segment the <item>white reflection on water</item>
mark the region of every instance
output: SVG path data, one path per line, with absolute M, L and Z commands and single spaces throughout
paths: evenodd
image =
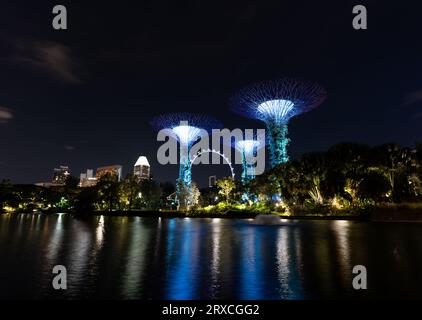
M 211 291 L 212 298 L 216 298 L 218 293 L 219 285 L 220 266 L 221 244 L 220 246 L 221 240 L 221 219 L 217 218 L 213 218 L 211 226 L 212 238 L 212 247 L 211 270 Z
M 54 266 L 59 264 L 64 265 L 63 261 L 60 261 L 60 256 L 59 254 L 62 249 L 64 245 L 64 240 L 65 233 L 63 225 L 64 225 L 64 220 L 63 213 L 60 213 L 54 216 L 37 216 L 35 220 L 42 220 L 43 227 L 43 231 L 41 234 L 44 239 L 45 236 L 45 242 L 46 246 L 43 257 L 44 258 L 43 265 L 44 267 L 42 271 L 43 277 L 50 278 L 52 273 L 51 273 Z M 42 285 L 43 290 L 51 289 L 51 283 L 45 281 Z M 34 221 L 32 217 L 31 222 L 31 228 L 33 227 Z
M 289 235 L 290 231 L 286 228 L 280 228 L 278 234 L 277 238 L 276 251 L 276 255 L 278 274 L 278 279 L 280 287 L 281 295 L 282 298 L 291 294 L 291 291 L 289 287 L 289 277 L 290 271 L 289 267 L 291 262 L 290 261 L 291 257 L 290 256 L 288 244 Z
M 292 226 L 287 227 L 283 227 L 278 230 L 276 246 L 276 256 L 278 276 L 280 296 L 281 299 L 299 299 L 303 298 L 303 292 L 302 283 L 303 279 L 302 252 L 302 247 L 300 239 L 300 235 L 297 229 L 292 231 Z M 292 237 L 292 233 L 293 231 L 293 239 Z
M 129 246 L 127 250 L 127 256 L 123 274 L 122 287 L 122 294 L 125 299 L 133 299 L 139 297 L 139 292 L 142 292 L 142 283 L 144 272 L 146 265 L 146 256 L 148 247 L 150 243 L 150 230 L 143 226 L 142 222 L 139 217 L 136 217 L 133 222 L 129 226 L 130 229 L 129 234 Z
M 63 213 L 59 213 L 57 216 L 57 219 L 55 219 L 55 225 L 52 229 L 51 236 L 48 242 L 46 253 L 46 258 L 48 263 L 52 266 L 57 264 L 58 253 L 62 245 L 64 235 L 63 230 Z M 50 225 L 47 221 L 46 225 L 48 226 Z
M 341 278 L 343 287 L 346 288 L 350 286 L 350 280 L 352 269 L 351 263 L 350 242 L 350 228 L 351 224 L 350 221 L 344 220 L 339 220 L 337 221 L 333 221 L 333 232 L 336 239 L 336 253 L 339 258 L 335 260 L 337 260 L 340 268 L 340 272 L 343 276 Z
M 81 221 L 75 220 L 72 225 L 71 232 L 70 244 L 68 256 L 68 269 L 67 267 L 68 275 L 68 288 L 75 290 L 75 294 L 84 287 L 84 281 L 83 281 L 86 277 L 87 270 L 91 270 L 88 265 L 89 261 L 89 253 L 92 247 L 92 235 L 89 228 L 85 223 Z
M 97 248 L 101 248 L 103 244 L 104 235 L 105 231 L 104 222 L 104 216 L 101 215 L 99 219 L 98 224 L 96 230 L 96 242 Z

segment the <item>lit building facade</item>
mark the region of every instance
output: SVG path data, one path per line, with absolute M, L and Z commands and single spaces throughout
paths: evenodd
M 150 177 L 150 165 L 146 157 L 144 156 L 140 156 L 136 162 L 134 166 L 134 169 L 133 174 L 140 179 L 149 179 Z
M 93 169 L 87 169 L 86 173 L 82 173 L 80 174 L 80 178 L 79 187 L 91 187 L 96 185 L 97 181 L 98 181 L 96 177 L 93 176 Z
M 61 166 L 58 168 L 54 168 L 53 173 L 52 184 L 55 185 L 63 185 L 65 184 L 67 179 L 70 174 L 70 171 L 68 166 Z
M 120 165 L 112 165 L 110 166 L 106 166 L 97 168 L 96 173 L 96 179 L 98 180 L 103 176 L 107 174 L 113 175 L 117 176 L 118 181 L 120 181 L 122 177 L 122 166 Z

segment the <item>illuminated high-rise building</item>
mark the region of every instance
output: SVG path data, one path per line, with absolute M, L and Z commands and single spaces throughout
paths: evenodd
M 140 156 L 136 162 L 134 166 L 134 169 L 133 174 L 140 179 L 149 179 L 150 177 L 150 165 L 147 158 L 144 156 Z
M 65 184 L 67 179 L 70 174 L 70 171 L 68 166 L 61 166 L 58 168 L 54 168 L 53 173 L 52 184 L 57 185 L 63 185 Z
M 95 186 L 97 182 L 98 181 L 96 177 L 93 176 L 93 169 L 86 169 L 88 170 L 84 173 L 81 173 L 80 175 L 80 179 L 79 186 L 82 187 L 88 187 Z

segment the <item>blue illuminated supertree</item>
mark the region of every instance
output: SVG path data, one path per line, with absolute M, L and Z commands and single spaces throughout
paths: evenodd
M 233 143 L 233 147 L 237 149 L 241 153 L 242 157 L 242 172 L 241 179 L 243 184 L 245 184 L 251 180 L 255 178 L 255 167 L 253 163 L 249 163 L 248 160 L 251 157 L 261 148 L 265 146 L 265 144 L 257 139 L 253 138 L 254 139 L 248 139 L 237 141 Z
M 268 141 L 270 151 L 272 167 L 288 161 L 287 146 L 290 140 L 287 136 L 288 134 L 288 123 L 291 118 L 314 108 L 321 104 L 324 100 L 326 96 L 326 91 L 318 84 L 307 82 L 303 82 L 292 79 L 284 78 L 284 79 L 260 82 L 249 86 L 243 89 L 232 98 L 232 110 L 239 114 L 255 119 L 261 120 L 266 124 Z
M 152 127 L 158 131 L 165 129 L 169 136 L 174 137 L 179 142 L 180 146 L 179 173 L 179 177 L 177 181 L 178 186 L 181 182 L 190 191 L 191 181 L 191 166 L 189 153 L 193 144 L 201 138 L 205 132 L 209 132 L 213 129 L 218 129 L 222 127 L 221 123 L 215 119 L 209 116 L 201 114 L 187 113 L 172 113 L 155 117 L 151 122 Z M 180 193 L 178 189 L 176 193 Z

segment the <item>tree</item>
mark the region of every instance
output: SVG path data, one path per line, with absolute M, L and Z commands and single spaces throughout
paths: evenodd
M 162 192 L 159 184 L 153 180 L 151 179 L 144 179 L 140 181 L 140 198 L 141 206 L 147 209 L 153 210 L 158 209 Z
M 318 176 L 314 176 L 312 180 L 312 186 L 310 192 L 309 190 L 309 194 L 314 202 L 314 203 L 319 205 L 323 204 L 323 198 L 320 189 L 320 180 Z
M 373 170 L 366 173 L 358 187 L 357 195 L 358 193 L 359 198 L 370 199 L 376 201 L 380 201 L 385 199 L 387 194 L 390 189 L 390 184 L 385 175 L 379 172 Z
M 99 205 L 100 209 L 107 209 L 111 212 L 118 202 L 118 196 L 119 186 L 118 179 L 117 175 L 113 174 L 104 174 L 99 180 L 96 187 L 98 194 Z
M 70 175 L 66 177 L 65 184 L 65 189 L 68 190 L 75 189 L 77 188 L 79 183 L 79 179 L 71 175 Z
M 81 188 L 80 192 L 77 194 L 75 199 L 74 206 L 76 212 L 78 213 L 82 213 L 86 214 L 92 212 L 95 208 L 95 204 L 98 200 L 98 195 L 97 188 L 95 187 L 87 187 L 85 188 Z
M 231 200 L 231 195 L 236 186 L 234 180 L 231 178 L 225 178 L 217 181 L 217 183 L 216 183 L 219 190 L 219 194 L 224 196 L 225 200 L 229 203 Z
M 218 202 L 218 191 L 216 187 L 214 186 L 210 188 L 204 188 L 200 190 L 201 194 L 200 201 L 200 205 L 203 207 L 214 205 Z
M 9 204 L 9 203 L 12 199 L 12 186 L 10 182 L 10 180 L 3 179 L 0 183 L 0 213 L 3 212 L 4 207 Z
M 168 197 L 169 197 L 175 193 L 175 187 L 173 183 L 169 182 L 163 182 L 165 183 L 160 183 L 161 194 L 160 203 L 160 207 L 165 207 L 169 206 L 169 204 Z
M 191 206 L 195 207 L 198 206 L 201 194 L 198 187 L 197 186 L 193 181 L 191 184 L 190 207 Z
M 390 185 L 391 196 L 394 202 L 406 197 L 409 191 L 408 182 L 409 171 L 411 167 L 410 165 L 412 160 L 410 150 L 406 148 L 403 148 L 396 144 L 384 144 L 384 145 L 373 148 L 371 155 L 371 161 L 374 166 L 387 177 Z
M 274 174 L 278 182 L 280 192 L 284 201 L 289 202 L 293 204 L 304 201 L 309 195 L 309 183 L 308 179 L 304 173 L 303 168 L 303 163 L 300 161 L 291 161 L 283 165 L 278 166 L 274 172 Z M 262 183 L 263 187 L 267 189 L 269 184 L 274 184 L 274 180 L 272 177 L 270 181 Z
M 191 187 L 187 187 L 183 182 L 179 180 L 178 183 L 177 187 L 179 191 L 178 193 L 178 197 L 179 209 L 184 210 L 189 210 L 193 207 L 196 207 L 199 203 L 200 198 L 201 194 L 198 187 L 197 186 L 193 181 L 190 186 Z
M 128 174 L 119 185 L 119 201 L 122 206 L 123 204 L 123 209 L 131 210 L 133 206 L 135 200 L 141 190 L 140 182 L 139 181 L 138 177 L 137 177 L 132 174 Z
M 187 210 L 189 207 L 189 200 L 190 192 L 188 188 L 185 184 L 181 179 L 178 179 L 177 182 L 176 188 L 178 191 L 177 193 L 178 209 L 185 210 Z

